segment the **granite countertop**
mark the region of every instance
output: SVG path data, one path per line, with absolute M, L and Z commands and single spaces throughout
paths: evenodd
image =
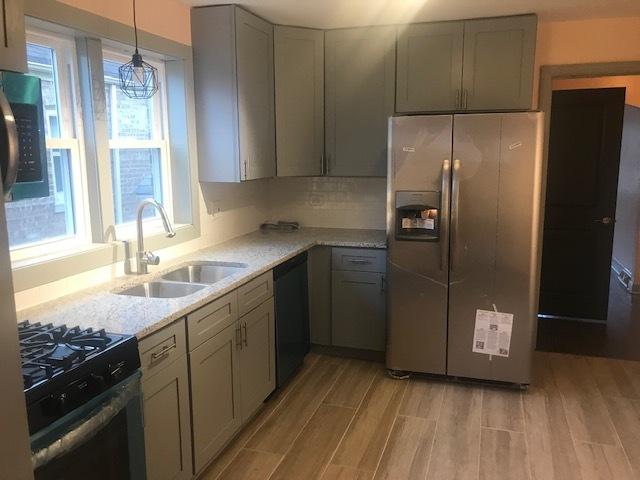
M 290 258 L 317 245 L 370 248 L 386 248 L 386 233 L 381 230 L 316 228 L 303 228 L 295 232 L 257 231 L 167 262 L 148 275 L 119 277 L 109 282 L 18 312 L 19 320 L 56 324 L 79 325 L 84 327 L 103 328 L 109 332 L 136 335 L 140 340 L 178 319 L 238 287 Z M 193 261 L 219 261 L 245 263 L 247 267 L 232 275 L 191 295 L 171 299 L 145 298 L 112 293 L 143 282 L 156 279 L 169 270 Z

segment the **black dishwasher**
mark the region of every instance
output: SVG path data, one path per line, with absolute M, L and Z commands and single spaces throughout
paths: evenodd
M 301 365 L 310 348 L 309 325 L 309 312 L 307 262 L 307 253 L 304 252 L 274 268 L 275 290 L 276 352 L 277 386 L 283 386 L 289 378 Z

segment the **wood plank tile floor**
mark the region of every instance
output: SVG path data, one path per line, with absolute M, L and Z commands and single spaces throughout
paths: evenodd
M 395 380 L 388 377 L 382 364 L 309 353 L 302 369 L 288 385 L 269 399 L 260 412 L 237 436 L 201 476 L 199 480 L 256 479 L 376 480 L 380 479 L 471 480 L 625 480 L 640 479 L 640 362 L 552 353 L 535 352 L 533 384 L 525 391 L 420 378 Z

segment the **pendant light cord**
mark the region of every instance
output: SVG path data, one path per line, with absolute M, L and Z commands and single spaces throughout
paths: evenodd
M 136 0 L 133 0 L 133 22 L 134 26 L 135 46 L 135 52 L 138 53 L 138 34 L 137 30 L 136 11 Z

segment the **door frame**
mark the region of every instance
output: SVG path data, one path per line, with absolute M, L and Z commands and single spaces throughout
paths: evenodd
M 550 131 L 551 127 L 550 119 L 552 103 L 552 83 L 554 79 L 582 78 L 633 75 L 640 75 L 640 61 L 630 61 L 626 62 L 617 62 L 595 63 L 551 65 L 544 65 L 540 66 L 538 108 L 544 115 L 542 165 L 540 210 L 539 211 L 540 225 L 538 243 L 540 247 L 538 252 L 537 265 L 538 274 L 537 297 L 539 301 L 542 260 L 542 254 L 544 247 L 543 238 L 545 215 Z

